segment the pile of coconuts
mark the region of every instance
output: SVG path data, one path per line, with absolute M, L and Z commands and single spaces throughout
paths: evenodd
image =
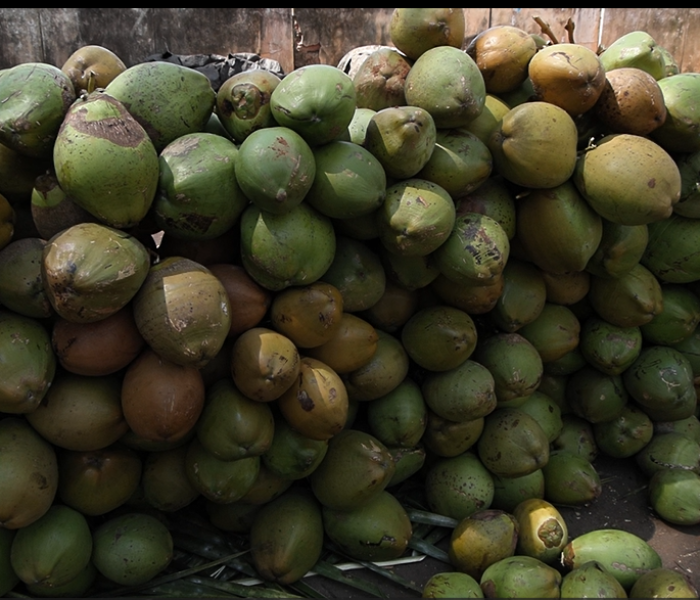
M 678 527 L 700 524 L 700 428 L 696 381 L 700 376 L 700 73 L 681 73 L 672 56 L 643 31 L 630 32 L 599 52 L 506 26 L 491 27 L 466 43 L 463 9 L 395 9 L 391 18 L 391 45 L 356 51 L 341 67 L 308 64 L 281 78 L 261 69 L 234 75 L 217 90 L 197 71 L 162 61 L 127 66 L 104 46 L 81 47 L 61 66 L 28 62 L 0 71 L 0 595 L 83 596 L 146 583 L 173 568 L 173 537 L 167 524 L 179 511 L 196 507 L 214 528 L 245 541 L 258 577 L 285 586 L 311 571 L 329 543 L 352 560 L 385 561 L 407 553 L 414 526 L 401 492 L 413 483 L 425 512 L 440 515 L 451 528 L 446 568 L 424 584 L 423 597 L 665 597 L 699 597 L 683 572 L 663 566 L 659 554 L 637 535 L 618 529 L 597 529 L 571 540 L 558 507 L 594 504 L 603 487 L 593 462 L 597 455 L 634 459 L 648 478 L 648 502 L 659 518 Z

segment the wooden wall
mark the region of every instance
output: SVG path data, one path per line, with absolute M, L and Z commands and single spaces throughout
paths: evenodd
M 308 63 L 337 64 L 346 53 L 355 47 L 372 44 L 390 44 L 389 24 L 393 8 L 294 8 L 105 8 L 0 9 L 0 69 L 23 62 L 40 61 L 61 66 L 73 51 L 84 45 L 95 44 L 111 48 L 128 66 L 141 62 L 148 56 L 168 51 L 174 54 L 221 54 L 251 52 L 277 60 L 286 72 Z M 567 41 L 565 25 L 570 18 L 574 24 L 574 40 L 593 49 L 608 45 L 622 34 L 636 30 L 646 30 L 661 45 L 670 50 L 684 71 L 700 71 L 700 9 L 665 8 L 661 9 L 591 9 L 557 8 L 488 9 L 464 8 L 467 28 L 465 44 L 474 36 L 490 26 L 510 24 L 532 32 L 541 31 L 533 17 L 541 17 L 561 40 Z

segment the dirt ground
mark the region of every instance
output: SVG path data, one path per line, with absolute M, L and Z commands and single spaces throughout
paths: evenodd
M 661 556 L 664 567 L 673 568 L 686 574 L 695 587 L 700 590 L 700 525 L 681 527 L 667 524 L 655 516 L 647 501 L 647 478 L 639 469 L 632 459 L 621 460 L 600 456 L 594 464 L 601 478 L 603 490 L 599 498 L 588 506 L 576 508 L 558 507 L 567 524 L 570 539 L 592 530 L 606 528 L 622 529 L 635 534 L 647 541 Z M 449 570 L 443 562 L 427 557 L 420 562 L 392 567 L 395 572 L 421 588 L 432 575 L 441 571 Z M 348 576 L 373 582 L 390 598 L 420 597 L 420 593 L 390 582 L 383 577 L 363 569 L 347 572 Z M 334 583 L 324 578 L 312 577 L 304 580 L 312 587 L 328 597 L 353 599 L 368 598 L 367 594 L 348 586 Z M 446 544 L 442 543 L 437 545 L 444 548 Z

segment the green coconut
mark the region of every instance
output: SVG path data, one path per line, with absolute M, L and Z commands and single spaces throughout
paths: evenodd
M 681 176 L 681 197 L 678 203 L 674 207 L 674 213 L 690 218 L 696 218 L 700 217 L 700 151 L 681 156 L 677 160 Z
M 386 275 L 378 254 L 369 246 L 357 240 L 339 234 L 336 238 L 336 246 L 334 256 L 328 268 L 323 274 L 323 280 L 336 287 L 342 297 L 344 311 L 351 312 L 366 310 L 375 305 L 383 295 L 386 284 Z
M 173 538 L 167 527 L 157 517 L 143 513 L 127 513 L 112 516 L 93 530 L 93 553 L 92 560 L 99 572 L 111 581 L 127 586 L 140 585 L 155 577 L 169 565 L 173 557 Z
M 270 101 L 271 93 L 281 81 L 277 75 L 263 69 L 257 69 L 235 74 L 230 77 L 222 84 L 217 93 L 216 100 L 216 113 L 222 125 L 226 131 L 237 143 L 241 143 L 252 132 L 262 128 L 274 126 L 276 122 L 271 112 Z
M 437 573 L 431 576 L 426 582 L 423 587 L 422 594 L 422 598 L 483 598 L 484 596 L 477 580 L 465 573 L 458 571 L 447 571 Z
M 386 197 L 376 213 L 376 218 L 380 233 L 379 238 L 384 247 L 392 253 L 402 256 L 426 256 L 443 244 L 452 232 L 456 216 L 454 203 L 448 192 L 438 184 L 420 178 L 413 178 L 391 185 L 386 191 Z
M 347 141 L 334 141 L 313 149 L 316 170 L 314 180 L 304 199 L 327 217 L 342 219 L 358 217 L 371 214 L 384 202 L 386 187 L 386 175 L 380 163 L 370 152 L 360 145 Z
M 622 327 L 614 325 L 596 316 L 590 316 L 582 323 L 579 347 L 588 364 L 609 375 L 619 375 L 627 369 L 638 357 L 642 347 L 642 335 L 639 327 Z
M 84 222 L 99 222 L 99 220 L 83 208 L 74 202 L 61 188 L 53 171 L 49 171 L 37 176 L 34 180 L 31 195 L 31 213 L 33 222 L 39 235 L 46 241 L 61 231 L 76 224 Z
M 577 348 L 579 343 L 580 323 L 574 312 L 567 306 L 546 302 L 541 312 L 535 319 L 518 329 L 518 333 L 532 344 L 541 356 L 543 364 L 549 363 L 559 359 L 569 352 Z
M 251 399 L 243 395 L 230 379 L 221 379 L 210 386 L 207 391 L 206 403 L 196 426 L 196 434 L 203 447 L 219 459 L 226 460 L 236 460 L 250 456 L 261 455 L 268 450 L 272 443 L 274 432 L 274 417 L 268 404 Z
M 0 193 L 13 203 L 22 202 L 33 189 L 37 178 L 45 174 L 50 168 L 50 158 L 46 159 L 29 157 L 14 150 L 3 143 L 0 143 Z
M 422 440 L 422 444 L 426 450 L 437 456 L 444 457 L 455 457 L 472 448 L 483 430 L 484 418 L 465 421 L 453 421 L 440 417 L 429 409 L 427 427 Z
M 10 591 L 21 581 L 13 570 L 10 559 L 11 546 L 16 532 L 12 530 L 1 527 L 0 532 L 0 593 L 4 595 Z
M 408 377 L 389 393 L 367 404 L 366 411 L 368 426 L 371 433 L 390 448 L 394 447 L 411 448 L 418 445 L 427 427 L 428 409 L 420 387 L 412 378 Z
M 494 218 L 478 213 L 470 212 L 457 217 L 452 231 L 447 239 L 432 254 L 435 264 L 443 275 L 456 283 L 467 284 L 490 285 L 500 278 L 510 255 L 510 242 L 504 229 Z
M 664 69 L 664 60 L 661 49 L 650 34 L 644 31 L 633 31 L 619 37 L 601 53 L 600 59 L 606 71 L 626 67 L 635 67 L 647 72 L 657 80 L 661 79 L 665 76 Z
M 34 411 L 44 398 L 53 380 L 56 369 L 56 358 L 52 347 L 50 334 L 38 320 L 20 315 L 8 310 L 0 310 L 0 411 L 12 414 L 21 414 Z
M 128 304 L 136 294 L 148 275 L 150 266 L 150 256 L 145 246 L 134 237 L 123 231 L 95 223 L 81 223 L 64 230 L 50 239 L 43 250 L 41 270 L 45 289 L 51 303 L 57 314 L 69 321 L 77 323 L 92 323 L 111 316 Z
M 684 573 L 674 568 L 664 567 L 660 567 L 643 574 L 637 581 L 629 592 L 629 598 L 642 598 L 663 597 L 665 594 L 667 597 L 688 598 L 698 598 L 698 591 L 690 582 L 688 576 Z
M 586 265 L 586 270 L 595 276 L 617 278 L 629 272 L 641 259 L 648 243 L 648 228 L 647 224 L 637 225 L 624 225 L 612 222 L 606 219 L 602 219 L 602 236 L 598 246 Z
M 62 190 L 72 198 L 74 202 L 104 223 L 115 228 L 127 228 L 138 224 L 145 216 L 152 204 L 158 184 L 159 170 L 158 156 L 155 147 L 143 126 L 131 115 L 120 101 L 104 92 L 97 91 L 75 102 L 67 112 L 57 136 L 53 152 L 53 161 L 57 179 Z
M 0 463 L 0 523 L 3 529 L 16 530 L 26 527 L 40 519 L 52 507 L 57 491 L 59 474 L 56 453 L 54 447 L 36 432 L 26 420 L 16 417 L 6 417 L 0 421 L 0 451 L 4 459 Z
M 564 376 L 571 375 L 586 365 L 585 359 L 577 346 L 563 354 L 558 358 L 544 363 L 544 373 L 549 375 Z
M 261 456 L 249 456 L 235 460 L 221 460 L 205 449 L 196 437 L 189 442 L 185 458 L 185 470 L 187 478 L 192 486 L 207 499 L 218 504 L 228 504 L 238 501 L 251 490 L 259 474 L 261 466 Z
M 517 185 L 530 188 L 552 188 L 562 184 L 571 177 L 576 166 L 578 133 L 574 121 L 562 108 L 546 102 L 534 101 L 519 105 L 507 112 L 489 137 L 487 145 L 493 156 L 495 170 L 508 180 Z
M 411 358 L 420 366 L 432 371 L 445 371 L 458 367 L 471 356 L 477 344 L 477 332 L 473 319 L 465 312 L 450 306 L 435 305 L 417 311 L 402 328 L 401 337 L 404 347 Z
M 134 317 L 137 328 L 148 345 L 161 357 L 178 365 L 202 367 L 219 353 L 230 331 L 231 311 L 229 299 L 223 284 L 207 269 L 194 261 L 180 257 L 169 257 L 152 266 L 133 300 Z
M 700 298 L 692 291 L 681 285 L 675 284 L 662 285 L 663 311 L 657 315 L 649 322 L 641 326 L 641 333 L 647 343 L 672 346 L 681 342 L 691 336 L 700 322 Z
M 54 313 L 43 283 L 41 275 L 43 251 L 47 241 L 40 238 L 29 237 L 15 240 L 0 251 L 0 303 L 10 310 L 25 316 L 35 318 L 46 318 Z
M 92 587 L 99 572 L 90 560 L 78 575 L 65 584 L 60 586 L 48 586 L 40 583 L 32 584 L 27 584 L 27 591 L 36 597 L 49 598 L 67 598 L 81 597 L 87 594 Z
M 629 590 L 645 571 L 661 567 L 661 557 L 646 541 L 637 535 L 624 530 L 616 529 L 594 529 L 571 540 L 564 549 L 562 555 L 562 565 L 568 569 L 575 569 L 593 560 L 597 561 L 605 571 L 613 575 L 625 590 Z
M 477 362 L 467 359 L 455 368 L 441 372 L 428 373 L 421 388 L 427 406 L 439 417 L 455 422 L 474 421 L 490 414 L 497 406 L 494 377 L 486 367 Z
M 394 106 L 406 105 L 404 90 L 406 76 L 411 69 L 412 61 L 395 48 L 386 46 L 379 48 L 367 56 L 353 76 L 353 83 L 356 92 L 358 108 L 368 108 L 375 111 Z
M 466 126 L 480 114 L 484 107 L 486 91 L 483 77 L 474 59 L 460 49 L 448 45 L 435 47 L 424 52 L 414 63 L 406 77 L 404 90 L 407 104 L 420 107 L 430 112 L 437 128 L 446 129 Z
M 501 560 L 488 567 L 484 572 L 480 580 L 481 587 L 486 597 L 559 598 L 562 575 L 557 569 L 538 559 L 524 555 L 515 555 Z
M 48 63 L 34 62 L 25 62 L 0 71 L 0 143 L 26 156 L 38 158 L 50 158 L 57 135 L 65 116 L 76 97 L 76 92 L 70 78 L 57 67 Z
M 552 450 L 565 450 L 571 453 L 582 457 L 591 462 L 598 456 L 598 449 L 595 442 L 592 425 L 584 419 L 569 412 L 562 415 L 562 429 L 559 435 L 552 443 Z
M 495 391 L 499 404 L 521 402 L 538 388 L 543 372 L 543 364 L 541 356 L 535 347 L 519 333 L 498 333 L 481 341 L 478 345 L 474 355 L 474 360 L 486 367 L 491 373 L 495 381 Z
M 592 560 L 564 574 L 561 584 L 562 597 L 569 598 L 584 598 L 593 596 L 607 598 L 624 598 L 628 596 L 625 590 L 613 575 L 606 571 L 599 562 Z
M 700 524 L 700 508 L 697 501 L 697 497 L 700 492 L 700 476 L 695 472 L 679 468 L 681 469 L 661 469 L 650 478 L 649 485 L 649 501 L 655 512 L 666 522 L 682 526 L 690 526 Z
M 262 462 L 268 470 L 282 477 L 292 480 L 301 479 L 311 474 L 318 466 L 327 452 L 328 446 L 328 439 L 319 440 L 308 437 L 293 429 L 285 419 L 279 418 L 274 421 L 274 432 L 271 445 L 261 456 Z
M 506 233 L 510 241 L 514 239 L 516 232 L 516 204 L 514 194 L 503 177 L 497 175 L 490 177 L 469 194 L 460 198 L 454 198 L 458 217 L 468 212 L 476 212 L 491 217 L 499 223 Z
M 684 419 L 680 419 L 675 421 L 663 421 L 654 423 L 654 430 L 655 434 L 670 433 L 680 433 L 696 443 L 700 444 L 700 420 L 694 415 L 691 416 Z
M 241 143 L 235 163 L 235 176 L 244 194 L 258 208 L 274 214 L 285 214 L 301 203 L 313 184 L 316 172 L 316 165 L 312 151 L 307 142 L 295 131 L 287 127 L 270 127 L 254 131 Z
M 690 283 L 700 279 L 700 255 L 697 251 L 697 240 L 700 233 L 700 220 L 673 215 L 663 221 L 649 225 L 649 241 L 641 258 L 640 262 L 661 281 L 669 283 Z
M 64 505 L 57 504 L 51 507 L 41 518 L 19 530 L 12 543 L 11 560 L 13 570 L 25 584 L 40 584 L 52 587 L 64 585 L 80 574 L 87 565 L 91 558 L 93 547 L 91 531 L 85 516 L 76 510 Z
M 352 79 L 341 70 L 330 65 L 320 64 L 311 64 L 296 69 L 287 75 L 272 92 L 270 98 L 270 109 L 275 120 L 279 125 L 294 130 L 311 146 L 321 145 L 340 138 L 347 130 L 356 110 L 356 94 Z
M 292 285 L 302 285 L 312 283 L 322 277 L 333 262 L 336 249 L 336 238 L 331 221 L 311 206 L 303 202 L 287 213 L 279 215 L 269 213 L 251 205 L 243 212 L 240 223 L 241 231 L 241 262 L 251 277 L 264 288 L 274 291 L 278 291 Z
M 653 420 L 671 420 L 682 419 L 694 414 L 697 402 L 693 380 L 692 368 L 687 358 L 679 351 L 667 346 L 650 345 L 643 349 L 636 361 L 622 374 L 624 385 L 627 391 Z
M 434 150 L 429 161 L 418 174 L 417 177 L 431 181 L 443 187 L 453 199 L 458 199 L 473 192 L 487 180 L 492 173 L 493 163 L 490 151 L 480 139 L 466 128 L 438 129 Z
M 635 455 L 635 461 L 644 474 L 650 478 L 658 471 L 666 469 L 679 469 L 693 472 L 700 475 L 700 444 L 682 433 L 673 431 L 665 433 L 655 432 L 650 441 L 640 452 Z
M 382 245 L 379 249 L 379 255 L 389 282 L 393 283 L 406 290 L 414 292 L 421 288 L 427 287 L 437 279 L 440 274 L 430 255 L 422 256 L 405 256 L 394 254 Z
M 672 214 L 674 205 L 680 200 L 681 180 L 679 169 L 672 157 L 658 144 L 645 137 L 628 134 L 614 134 L 605 137 L 583 153 L 576 164 L 573 180 L 577 188 L 598 214 L 612 222 L 624 225 L 637 225 L 648 224 L 666 219 Z
M 591 306 L 597 315 L 609 323 L 624 328 L 640 326 L 650 321 L 663 310 L 663 296 L 660 283 L 651 271 L 641 264 L 637 264 L 626 274 L 616 279 L 609 279 L 592 276 L 588 297 Z
M 405 551 L 412 536 L 412 525 L 405 508 L 393 495 L 385 490 L 358 508 L 347 510 L 340 510 L 322 507 L 324 530 L 329 539 L 340 548 L 343 553 L 356 560 L 369 561 L 384 561 L 399 558 Z
M 645 412 L 631 403 L 627 403 L 623 408 L 619 415 L 612 419 L 592 424 L 595 443 L 600 451 L 606 455 L 615 458 L 625 458 L 633 456 L 647 445 L 653 436 L 654 428 L 653 422 Z
M 353 510 L 368 504 L 371 500 L 381 494 L 388 484 L 395 471 L 395 464 L 386 446 L 371 434 L 352 428 L 347 428 L 334 436 L 329 440 L 327 452 L 320 464 L 309 476 L 309 483 L 314 494 L 323 506 L 335 510 Z
M 492 473 L 501 477 L 521 477 L 546 466 L 549 460 L 550 454 L 547 435 L 536 419 L 529 414 L 517 408 L 498 408 L 485 417 L 485 427 L 477 443 L 478 456 L 486 468 Z
M 466 51 L 476 62 L 483 76 L 487 91 L 492 94 L 499 94 L 511 91 L 519 86 L 527 77 L 528 72 L 527 68 L 530 61 L 537 51 L 537 46 L 533 37 L 522 29 L 507 25 L 492 26 L 477 34 L 468 45 Z
M 238 150 L 234 143 L 221 136 L 204 132 L 183 135 L 164 148 L 159 156 L 160 172 L 158 189 L 152 208 L 155 224 L 167 235 L 186 240 L 209 240 L 224 234 L 234 226 L 249 200 L 243 193 L 236 179 L 235 166 Z
M 389 25 L 389 32 L 393 45 L 410 58 L 415 59 L 428 50 L 434 47 L 448 45 L 459 49 L 464 41 L 465 29 L 465 19 L 463 10 L 458 8 L 395 8 L 392 13 Z
M 551 451 L 547 464 L 542 468 L 545 481 L 545 499 L 554 504 L 572 506 L 582 506 L 590 503 L 600 496 L 602 489 L 601 479 L 593 464 L 583 457 L 564 450 Z
M 207 76 L 195 69 L 164 61 L 151 61 L 137 64 L 128 68 L 113 79 L 105 88 L 105 92 L 119 101 L 145 130 L 158 152 L 180 136 L 204 130 L 215 104 L 216 95 Z
M 436 139 L 436 125 L 430 113 L 421 107 L 409 106 L 394 106 L 377 111 L 369 121 L 366 130 L 364 145 L 381 163 L 387 175 L 396 179 L 407 179 L 415 176 L 428 162 L 434 150 Z
M 534 393 L 527 397 L 523 403 L 517 407 L 536 419 L 546 434 L 550 444 L 560 435 L 563 425 L 561 415 L 561 410 L 556 401 L 543 392 L 536 390 Z
M 305 575 L 319 560 L 323 550 L 324 532 L 321 508 L 316 500 L 305 488 L 292 488 L 277 498 L 263 506 L 253 519 L 250 530 L 250 549 L 253 565 L 262 579 L 283 584 L 293 583 Z
M 546 300 L 546 289 L 544 279 L 540 270 L 531 263 L 513 258 L 507 262 L 503 272 L 504 289 L 490 314 L 491 320 L 504 332 L 515 332 L 524 325 L 536 319 L 544 308 Z
M 426 471 L 424 483 L 425 495 L 430 509 L 434 512 L 460 521 L 479 511 L 490 508 L 494 495 L 494 483 L 492 475 L 473 451 L 466 451 L 454 457 L 442 457 L 432 462 Z
M 665 121 L 649 135 L 668 152 L 679 153 L 692 153 L 700 150 L 700 113 L 698 109 L 696 99 L 700 91 L 700 73 L 680 73 L 661 79 L 658 83 L 663 95 L 663 101 L 668 112 Z
M 568 181 L 559 186 L 549 189 L 533 190 L 516 202 L 516 228 L 518 239 L 530 259 L 541 269 L 549 273 L 556 274 L 583 270 L 601 243 L 603 229 L 601 217 L 595 212 L 578 192 L 572 182 Z

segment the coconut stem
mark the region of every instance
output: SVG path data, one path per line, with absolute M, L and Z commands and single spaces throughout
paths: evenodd
M 575 42 L 574 37 L 574 33 L 575 25 L 572 19 L 570 17 L 565 25 L 565 29 L 567 32 L 568 43 L 574 44 Z
M 549 37 L 553 44 L 558 44 L 559 42 L 556 36 L 551 29 L 548 23 L 547 23 L 538 16 L 533 17 L 535 21 L 540 27 L 543 34 Z

